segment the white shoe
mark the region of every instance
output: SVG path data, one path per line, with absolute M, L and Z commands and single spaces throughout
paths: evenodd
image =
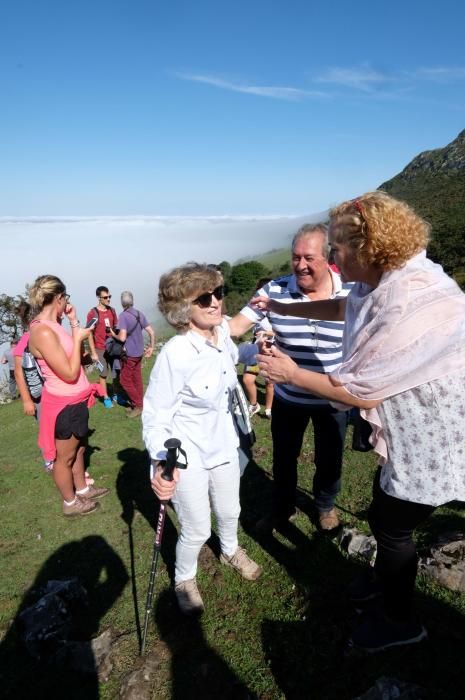
M 262 568 L 248 556 L 245 550 L 240 547 L 238 547 L 235 553 L 231 556 L 224 555 L 223 552 L 220 556 L 220 562 L 224 564 L 232 567 L 240 573 L 242 577 L 248 580 L 254 580 L 258 579 L 262 572 Z
M 265 414 L 266 418 L 271 419 L 271 409 L 265 409 Z
M 204 610 L 204 605 L 196 583 L 196 579 L 186 580 L 176 584 L 174 590 L 180 610 L 185 614 L 190 615 L 200 615 Z
M 249 405 L 249 413 L 250 417 L 260 412 L 260 406 L 257 402 L 255 405 Z

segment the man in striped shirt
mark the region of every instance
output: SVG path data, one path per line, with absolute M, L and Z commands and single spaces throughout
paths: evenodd
M 342 459 L 348 412 L 335 410 L 327 401 L 291 385 L 276 385 L 272 410 L 273 468 L 274 484 L 273 513 L 262 522 L 262 527 L 279 527 L 287 523 L 295 512 L 297 477 L 297 461 L 301 450 L 304 433 L 311 419 L 314 430 L 316 472 L 313 481 L 313 492 L 321 529 L 329 531 L 339 527 L 339 519 L 333 503 L 340 489 Z M 266 315 L 275 334 L 277 347 L 295 360 L 300 367 L 325 373 L 332 373 L 341 362 L 343 322 L 317 321 L 265 312 L 246 306 L 230 322 L 231 335 L 240 336 Z M 319 224 L 300 227 L 292 242 L 292 274 L 273 280 L 257 292 L 257 296 L 265 296 L 286 303 L 346 297 L 352 285 L 342 283 L 339 275 L 329 268 L 328 261 L 329 250 L 326 226 Z

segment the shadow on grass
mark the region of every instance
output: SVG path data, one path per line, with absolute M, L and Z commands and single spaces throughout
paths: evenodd
M 229 666 L 206 642 L 202 629 L 201 618 L 187 617 L 180 612 L 172 592 L 165 589 L 158 598 L 155 613 L 155 619 L 162 640 L 169 648 L 171 656 L 171 699 L 176 700 L 197 700 L 201 698 L 205 700 L 252 700 L 257 697 L 243 683 Z
M 116 484 L 117 492 L 122 508 L 121 517 L 128 526 L 128 534 L 131 569 L 130 575 L 138 641 L 140 649 L 142 635 L 139 608 L 136 572 L 135 568 L 133 523 L 136 512 L 140 513 L 146 520 L 155 533 L 159 510 L 159 503 L 151 488 L 149 478 L 149 457 L 147 451 L 134 448 L 127 448 L 117 453 L 119 460 L 123 463 L 119 471 Z M 175 547 L 177 539 L 177 531 L 167 513 L 165 521 L 161 550 L 161 555 L 169 576 L 172 581 L 174 577 Z M 147 552 L 147 557 L 153 556 L 153 552 Z M 144 589 L 141 595 L 147 594 Z
M 346 641 L 349 631 L 348 621 L 357 622 L 358 616 L 349 610 L 344 610 L 325 596 L 317 605 L 315 600 L 312 614 L 304 622 L 287 622 L 264 620 L 262 624 L 262 637 L 264 650 L 278 686 L 287 700 L 297 700 L 310 697 L 316 700 L 350 700 L 368 691 L 381 676 L 390 677 L 420 686 L 425 690 L 421 696 L 425 700 L 462 700 L 464 696 L 465 673 L 463 663 L 463 653 L 465 633 L 463 616 L 449 605 L 421 593 L 417 598 L 417 605 L 420 615 L 427 624 L 429 639 L 419 644 L 391 649 L 379 654 L 371 655 L 347 649 Z M 335 608 L 341 617 L 338 622 L 335 613 Z
M 99 621 L 112 606 L 121 594 L 128 580 L 126 569 L 121 559 L 101 536 L 91 535 L 60 547 L 42 566 L 31 588 L 24 596 L 12 626 L 1 644 L 0 657 L 1 677 L 0 675 L 1 697 L 22 699 L 39 698 L 59 698 L 95 700 L 99 698 L 97 670 L 84 674 L 60 665 L 49 665 L 46 660 L 34 660 L 21 644 L 19 614 L 37 599 L 36 591 L 50 580 L 64 580 L 76 577 L 88 593 L 88 604 L 72 617 L 73 627 L 68 639 L 84 642 L 90 646 L 86 656 L 91 655 L 90 642 L 99 630 Z
M 272 483 L 270 476 L 252 461 L 245 471 L 242 486 L 242 524 L 245 531 L 280 565 L 284 567 L 295 583 L 297 604 L 302 620 L 289 622 L 264 619 L 262 623 L 262 641 L 264 653 L 279 688 L 286 700 L 298 700 L 311 697 L 317 700 L 349 700 L 367 691 L 382 676 L 389 676 L 425 687 L 425 698 L 458 700 L 464 697 L 465 671 L 463 664 L 463 646 L 465 631 L 463 615 L 445 600 L 450 593 L 445 592 L 441 599 L 422 593 L 417 594 L 417 609 L 430 634 L 430 642 L 392 650 L 376 655 L 367 655 L 348 650 L 347 642 L 353 628 L 361 621 L 346 598 L 346 586 L 363 568 L 359 561 L 347 558 L 331 540 L 316 533 L 305 534 L 291 523 L 274 536 L 257 534 L 254 524 L 271 507 Z M 435 513 L 417 532 L 418 542 L 435 540 L 438 533 L 464 529 L 464 518 L 448 507 Z M 298 506 L 312 521 L 314 512 L 312 499 L 307 491 L 301 489 L 298 495 Z
M 91 467 L 91 459 L 92 455 L 96 452 L 100 452 L 101 448 L 97 446 L 92 446 L 89 441 L 89 440 L 95 432 L 95 429 L 89 429 L 87 436 L 87 442 L 84 454 L 84 462 L 86 470 Z

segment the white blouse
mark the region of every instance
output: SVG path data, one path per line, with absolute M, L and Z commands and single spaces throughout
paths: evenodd
M 382 468 L 380 484 L 385 493 L 403 500 L 436 506 L 455 500 L 465 501 L 465 375 L 461 373 L 432 381 L 384 400 L 378 407 L 388 447 L 388 461 Z
M 162 349 L 153 368 L 145 397 L 142 417 L 144 441 L 152 459 L 160 460 L 166 457 L 164 442 L 171 437 L 179 438 L 187 455 L 189 467 L 211 468 L 229 461 L 237 461 L 239 441 L 231 410 L 231 393 L 238 381 L 235 366 L 238 359 L 238 349 L 231 339 L 227 322 L 218 327 L 218 344 L 214 345 L 204 337 L 193 331 L 173 337 Z

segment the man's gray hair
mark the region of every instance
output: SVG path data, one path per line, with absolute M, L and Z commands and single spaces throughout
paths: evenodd
M 123 291 L 121 294 L 121 303 L 123 307 L 123 308 L 127 308 L 131 306 L 134 304 L 132 292 L 128 291 Z
M 330 252 L 330 248 L 328 240 L 328 229 L 326 225 L 322 223 L 318 223 L 316 224 L 305 224 L 300 227 L 292 239 L 292 251 L 297 243 L 300 239 L 311 236 L 316 233 L 322 235 L 323 238 L 322 253 L 327 260 Z

